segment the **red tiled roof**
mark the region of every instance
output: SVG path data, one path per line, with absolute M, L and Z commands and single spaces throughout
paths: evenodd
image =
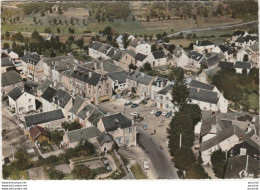
M 32 139 L 35 139 L 40 135 L 48 136 L 49 138 L 49 135 L 47 131 L 42 127 L 38 126 L 33 126 L 35 127 L 30 128 L 29 132 Z

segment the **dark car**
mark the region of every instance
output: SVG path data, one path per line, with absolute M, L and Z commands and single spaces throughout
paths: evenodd
M 157 111 L 155 114 L 156 117 L 158 117 L 163 113 L 161 111 Z
M 165 116 L 167 118 L 171 117 L 172 116 L 172 112 L 168 112 Z
M 139 106 L 139 105 L 134 103 L 134 104 L 131 105 L 131 108 L 135 108 Z
M 142 126 L 143 129 L 146 130 L 148 129 L 148 127 L 146 123 L 143 123 Z
M 132 102 L 127 102 L 123 105 L 128 106 L 132 104 Z

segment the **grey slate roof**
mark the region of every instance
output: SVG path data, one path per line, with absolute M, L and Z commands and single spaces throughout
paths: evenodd
M 196 61 L 200 61 L 203 57 L 203 55 L 197 52 L 193 51 L 192 51 L 188 53 L 188 57 L 191 59 L 195 60 Z
M 218 65 L 218 67 L 222 68 L 223 69 L 230 69 L 234 68 L 234 63 L 230 62 L 222 61 L 220 61 Z
M 127 53 L 133 57 L 134 59 L 136 54 L 133 50 L 126 50 L 125 53 Z
M 168 85 L 161 90 L 156 93 L 160 94 L 165 95 L 173 89 L 173 84 L 170 84 Z
M 236 68 L 246 69 L 250 69 L 251 67 L 251 63 L 249 62 L 243 62 L 237 61 L 234 66 Z
M 167 57 L 166 56 L 164 52 L 165 51 L 159 50 L 161 51 L 156 51 L 152 52 L 153 55 L 155 59 L 159 59 Z
M 60 89 L 54 94 L 53 99 L 54 99 L 53 103 L 54 103 L 60 107 L 63 108 L 67 105 L 68 102 L 71 98 L 70 94 L 69 94 L 66 92 Z
M 59 56 L 52 58 L 47 58 L 43 59 L 43 62 L 47 63 L 48 66 L 53 66 L 54 63 L 58 61 L 62 61 L 73 62 L 75 61 L 75 57 L 73 55 L 70 55 L 66 56 Z
M 259 50 L 259 43 L 258 42 L 256 43 L 255 43 L 252 45 L 248 47 L 253 51 L 258 52 Z
M 55 94 L 57 91 L 57 90 L 51 87 L 48 87 L 43 93 L 41 96 L 41 97 L 49 102 L 53 102 L 53 98 Z
M 114 81 L 117 80 L 118 82 L 118 84 L 126 83 L 126 79 L 127 75 L 128 75 L 126 71 L 123 71 L 119 72 L 114 72 L 110 73 L 107 75 L 110 79 Z
M 102 43 L 96 41 L 92 43 L 89 47 L 90 48 L 91 48 L 98 51 L 103 45 Z
M 94 137 L 98 137 L 101 133 L 96 127 L 87 127 L 89 128 L 84 128 L 71 131 L 66 132 L 66 134 L 70 143 L 82 141 L 80 140 L 86 140 Z
M 92 104 L 88 104 L 81 110 L 80 111 L 77 115 L 77 117 L 78 117 L 83 120 L 87 119 L 86 118 L 86 114 L 88 111 L 90 115 L 96 108 L 97 107 Z
M 108 134 L 104 132 L 100 134 L 97 138 L 97 140 L 100 146 L 101 146 L 105 143 L 113 141 L 112 140 L 112 139 L 109 134 Z
M 245 140 L 250 139 L 240 128 L 235 126 L 232 126 L 228 128 L 224 128 L 217 136 L 210 139 L 206 141 L 201 142 L 200 149 L 201 152 L 206 150 L 216 145 L 234 135 L 238 137 L 238 138 L 242 137 L 244 141 Z
M 149 85 L 154 79 L 155 78 L 149 75 L 147 75 L 138 71 L 133 71 L 129 73 L 127 77 L 127 79 L 134 80 L 132 81 L 137 81 L 137 82 L 142 84 Z
M 195 45 L 199 46 L 203 46 L 214 45 L 214 43 L 211 43 L 213 42 L 206 40 L 202 40 L 204 41 L 200 41 Z
M 156 80 L 154 80 L 152 84 L 153 86 L 157 86 L 159 84 L 160 87 L 162 82 L 164 86 L 166 85 L 169 80 L 165 78 L 157 77 Z
M 148 56 L 140 53 L 138 53 L 135 55 L 135 59 L 142 62 L 142 61 Z
M 135 39 L 130 41 L 129 45 L 133 47 L 136 47 L 138 44 L 138 39 L 136 37 Z
M 211 91 L 215 88 L 213 87 L 215 86 L 204 83 L 201 82 L 196 80 L 191 80 L 191 82 L 189 84 L 190 87 L 203 89 Z
M 22 81 L 23 81 L 21 76 L 20 75 L 20 74 L 13 70 L 9 71 L 8 71 L 4 73 L 2 73 L 2 87 L 5 86 L 18 83 Z
M 99 121 L 102 117 L 104 117 L 105 114 L 100 110 L 97 108 L 90 114 L 89 118 L 88 116 L 88 121 L 92 124 L 96 126 Z
M 237 30 L 231 35 L 234 36 L 243 36 L 245 33 L 245 31 Z
M 211 67 L 215 65 L 217 66 L 217 64 L 218 64 L 220 60 L 217 55 L 215 55 L 207 59 L 207 63 L 208 67 Z
M 61 109 L 60 109 L 58 110 L 57 110 L 46 112 L 30 115 L 24 117 L 25 121 L 27 127 L 32 127 L 30 126 L 46 123 L 52 121 L 53 121 L 65 118 L 65 117 Z
M 50 81 L 51 80 L 47 79 L 45 80 L 41 83 L 38 85 L 36 89 L 41 91 L 44 92 L 50 85 L 54 85 L 54 82 Z
M 229 150 L 227 155 L 228 155 L 229 158 L 231 156 L 231 152 L 232 152 L 232 156 L 235 156 L 240 154 L 240 149 L 242 148 L 246 149 L 246 154 L 251 156 L 253 157 L 257 156 L 259 160 L 260 151 L 259 146 L 257 143 L 251 143 L 255 141 L 244 141 L 239 144 L 237 144 Z
M 22 60 L 26 63 L 30 62 L 31 63 L 36 65 L 40 60 L 41 59 L 39 55 L 35 53 L 26 52 L 26 53 L 22 58 Z
M 75 78 L 86 83 L 90 84 L 94 86 L 96 86 L 101 79 L 102 77 L 102 75 L 92 71 L 92 70 L 87 69 L 83 67 L 79 66 L 77 70 L 74 70 L 72 74 L 71 73 L 71 77 Z M 91 77 L 89 77 L 89 72 L 93 72 L 92 73 Z
M 132 123 L 130 119 L 129 119 L 121 113 L 116 113 L 118 114 L 115 114 L 103 117 L 102 120 L 103 123 L 105 128 L 106 132 L 117 130 L 117 128 L 121 128 L 122 129 L 127 128 L 132 126 Z
M 236 156 L 228 159 L 224 177 L 226 179 L 240 179 L 240 177 L 239 173 L 243 170 L 245 170 L 247 161 L 247 155 L 238 155 Z M 247 171 L 249 174 L 253 174 L 253 178 L 258 178 L 259 172 L 260 161 L 255 159 L 250 156 L 248 158 L 248 164 Z
M 14 100 L 15 101 L 23 94 L 23 90 L 21 88 L 17 87 L 13 88 L 8 94 L 8 96 Z
M 6 67 L 13 66 L 13 64 L 12 60 L 8 57 L 4 58 L 1 58 L 1 67 Z
M 84 102 L 85 101 L 84 98 L 81 97 L 77 95 L 75 98 L 74 103 L 73 101 L 73 105 L 72 108 L 68 111 L 74 114 L 78 114 L 76 113 L 78 112 L 80 107 Z
M 216 116 L 213 116 L 202 120 L 201 131 L 200 135 L 202 136 L 202 137 L 206 135 L 210 132 L 211 128 L 212 125 L 215 124 L 216 124 Z
M 210 91 L 201 89 L 193 88 L 189 88 L 189 98 L 194 100 L 201 101 L 214 104 L 217 104 L 219 99 L 218 94 L 215 92 Z

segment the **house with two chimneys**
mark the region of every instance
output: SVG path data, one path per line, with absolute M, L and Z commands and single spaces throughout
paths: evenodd
M 215 53 L 221 54 L 224 55 L 224 59 L 227 61 L 234 61 L 235 57 L 234 56 L 234 52 L 235 52 L 234 48 L 227 45 L 222 44 L 220 45 L 219 45 L 212 49 L 212 52 Z
M 210 41 L 206 40 L 202 40 L 204 41 L 196 41 L 196 42 L 193 46 L 193 51 L 195 51 L 199 53 L 211 53 L 213 48 L 215 48 L 215 44 Z
M 22 72 L 28 79 L 36 81 L 41 81 L 42 76 L 44 71 L 43 64 L 40 60 L 42 59 L 42 56 L 39 55 L 35 52 L 26 52 L 24 56 L 21 59 L 22 69 L 23 67 Z
M 240 49 L 239 51 L 238 49 L 237 56 L 237 61 L 250 61 L 255 62 L 253 63 L 258 63 L 259 53 L 259 44 L 257 41 L 256 43 L 248 47 Z M 257 67 L 258 64 L 256 64 Z
M 110 100 L 112 96 L 112 92 L 111 83 L 106 74 L 101 74 L 97 73 L 92 70 L 85 68 L 82 66 L 78 66 L 76 70 L 75 70 L 70 74 L 71 80 L 72 90 L 74 94 L 78 94 L 84 98 L 89 98 L 93 103 L 94 104 L 98 104 L 104 101 L 108 101 Z
M 173 58 L 174 64 L 178 66 L 178 67 L 182 67 L 182 68 L 186 66 L 186 64 L 187 66 L 189 62 L 189 58 L 187 54 L 184 49 L 179 46 L 178 46 L 174 49 L 173 54 Z
M 223 94 L 219 92 L 219 91 L 215 86 L 200 82 L 196 80 L 190 80 L 192 81 L 188 84 L 189 92 L 188 103 L 195 104 L 199 105 L 200 109 L 203 110 L 210 110 L 214 112 L 218 112 L 225 113 L 228 111 L 228 100 L 224 98 Z
M 154 81 L 155 77 L 153 77 L 144 73 L 137 71 L 132 71 L 130 72 L 129 72 L 126 78 L 126 81 L 128 90 L 135 94 L 144 98 L 148 96 L 149 98 L 151 95 L 151 90 L 152 82 Z

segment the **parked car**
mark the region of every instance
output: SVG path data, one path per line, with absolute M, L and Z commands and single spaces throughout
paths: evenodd
M 164 111 L 162 112 L 162 116 L 164 116 L 168 113 L 165 111 Z
M 132 102 L 127 102 L 123 105 L 128 106 L 132 104 Z
M 131 105 L 131 108 L 135 108 L 139 106 L 139 105 L 134 103 L 134 104 Z
M 155 115 L 157 117 L 158 117 L 163 113 L 161 111 L 157 111 Z
M 131 112 L 130 114 L 134 116 L 137 116 L 139 114 L 136 112 Z
M 153 110 L 149 113 L 152 115 L 156 113 L 156 112 L 157 111 Z
M 146 123 L 144 123 L 143 122 L 142 127 L 144 130 L 148 130 L 148 127 Z
M 145 170 L 149 170 L 150 168 L 150 167 L 147 161 L 145 159 L 143 162 L 143 166 Z
M 167 118 L 171 117 L 172 116 L 172 112 L 168 112 L 165 116 Z

